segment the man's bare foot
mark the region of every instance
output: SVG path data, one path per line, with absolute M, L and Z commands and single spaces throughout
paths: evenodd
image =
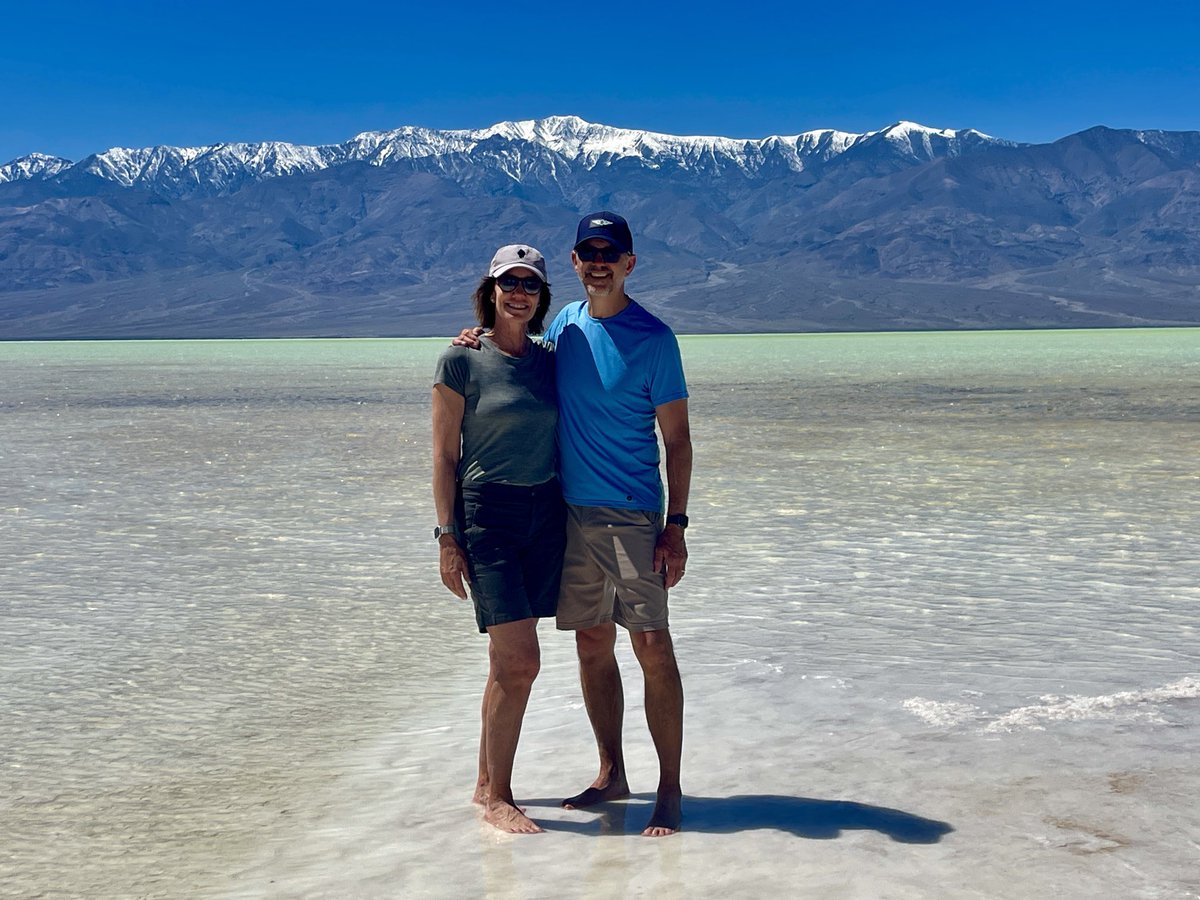
M 626 779 L 622 776 L 604 782 L 598 781 L 581 793 L 562 801 L 561 806 L 566 809 L 582 809 L 612 800 L 622 799 L 628 797 L 630 793 Z
M 658 837 L 674 834 L 680 829 L 681 819 L 681 794 L 678 790 L 670 792 L 660 791 L 658 796 L 653 814 L 642 834 L 646 836 Z
M 475 805 L 487 806 L 490 799 L 490 785 L 486 779 L 481 779 L 476 786 L 472 801 Z
M 507 802 L 501 800 L 497 800 L 487 803 L 484 818 L 488 823 L 503 831 L 511 833 L 542 833 L 543 829 L 525 815 L 524 811 Z

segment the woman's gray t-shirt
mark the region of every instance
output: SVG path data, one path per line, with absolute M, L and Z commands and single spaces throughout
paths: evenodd
M 435 373 L 435 384 L 444 384 L 465 398 L 462 428 L 462 450 L 457 476 L 464 484 L 495 482 L 522 485 L 540 484 L 556 476 L 556 426 L 558 413 L 553 351 L 534 341 L 523 358 L 505 355 L 485 336 L 478 351 L 452 345 L 440 355 Z

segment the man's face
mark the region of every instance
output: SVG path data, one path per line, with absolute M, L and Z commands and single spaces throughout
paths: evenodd
M 602 256 L 596 255 L 590 260 L 583 260 L 579 253 L 572 250 L 572 264 L 590 298 L 624 297 L 624 282 L 634 267 L 637 258 L 632 254 L 623 254 L 613 263 L 605 262 Z M 593 238 L 584 242 L 579 248 L 610 249 L 612 245 L 603 239 Z

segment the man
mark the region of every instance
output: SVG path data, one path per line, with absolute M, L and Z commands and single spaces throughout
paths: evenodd
M 567 541 L 556 627 L 575 631 L 585 705 L 598 744 L 599 774 L 587 789 L 561 803 L 567 809 L 583 808 L 630 795 L 622 749 L 623 687 L 615 655 L 616 623 L 626 629 L 644 676 L 646 717 L 659 760 L 660 774 L 655 808 L 643 834 L 663 837 L 680 828 L 683 691 L 668 625 L 667 593 L 684 575 L 687 553 L 684 535 L 692 462 L 686 386 L 677 341 L 669 328 L 628 296 L 624 283 L 637 264 L 630 229 L 622 216 L 605 210 L 583 217 L 578 227 L 571 261 L 588 297 L 561 310 L 545 334 L 555 346 L 559 403 L 559 470 L 568 510 Z M 667 491 L 665 520 L 655 425 L 661 433 L 666 454 Z

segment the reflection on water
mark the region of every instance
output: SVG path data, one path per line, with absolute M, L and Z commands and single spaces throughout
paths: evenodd
M 840 837 L 813 884 L 844 884 L 865 841 L 885 856 L 905 838 L 834 821 L 853 808 L 970 831 L 984 808 L 1047 845 L 1092 846 L 1103 822 L 1070 830 L 1006 796 L 1008 780 L 1037 785 L 1042 797 L 1075 797 L 1069 770 L 1108 797 L 1108 775 L 1067 750 L 1086 747 L 1095 766 L 1128 767 L 1139 806 L 1186 825 L 1197 778 L 1182 764 L 1197 730 L 1200 495 L 1200 331 L 1161 331 L 684 338 L 696 451 L 688 582 L 673 594 L 673 621 L 689 698 L 686 766 L 694 830 L 652 852 L 634 838 L 646 815 L 637 801 L 585 815 L 530 801 L 551 832 L 528 850 L 479 828 L 461 800 L 469 796 L 484 650 L 467 610 L 438 585 L 430 531 L 428 383 L 442 340 L 0 344 L 0 723 L 6 846 L 0 876 L 17 893 L 339 895 L 352 862 L 360 895 L 439 894 L 453 888 L 499 896 L 559 896 L 567 862 L 577 894 L 687 893 L 685 883 L 726 884 L 727 862 L 764 849 L 760 888 L 779 884 L 808 824 L 868 831 Z M 575 792 L 595 772 L 568 639 L 543 626 L 544 664 L 531 706 L 516 772 L 518 790 L 544 799 Z M 631 657 L 624 649 L 631 773 L 649 789 L 654 777 Z M 1163 891 L 1186 886 L 1186 847 L 1167 839 L 1136 862 Z M 991 869 L 938 849 L 937 865 L 995 879 L 1028 848 L 1004 844 L 1002 827 Z M 1028 870 L 1046 886 L 1064 876 L 1056 857 Z M 746 837 L 773 816 L 802 824 L 761 835 Z M 1083 812 L 1104 820 L 1107 801 L 1083 800 Z M 1130 877 L 1116 862 L 1096 882 Z

